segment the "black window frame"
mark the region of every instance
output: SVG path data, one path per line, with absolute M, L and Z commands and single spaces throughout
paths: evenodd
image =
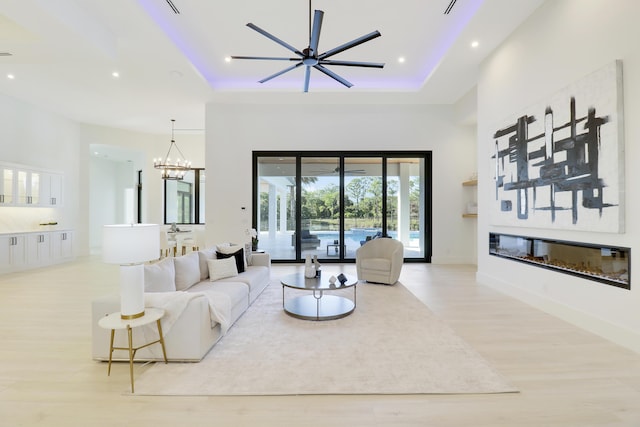
M 201 222 L 200 215 L 200 206 L 201 202 L 200 197 L 200 176 L 204 173 L 205 169 L 203 168 L 193 168 L 190 170 L 194 171 L 194 179 L 192 195 L 194 198 L 194 222 L 183 223 L 176 222 L 176 224 L 187 225 L 204 225 L 206 222 Z M 173 222 L 169 223 L 167 221 L 167 207 L 166 203 L 167 199 L 167 180 L 164 180 L 163 185 L 163 222 L 165 225 L 174 223 Z
M 431 263 L 432 253 L 433 224 L 432 201 L 432 150 L 422 151 L 410 150 L 412 151 L 252 151 L 252 227 L 256 228 L 258 223 L 259 207 L 259 191 L 258 160 L 262 157 L 292 157 L 296 159 L 296 205 L 295 232 L 297 237 L 301 235 L 300 207 L 302 186 L 301 181 L 301 160 L 305 157 L 339 157 L 340 170 L 344 170 L 344 158 L 363 158 L 380 157 L 382 161 L 382 181 L 383 185 L 382 202 L 383 213 L 382 218 L 383 230 L 387 231 L 387 161 L 391 158 L 424 158 L 424 204 L 425 212 L 423 226 L 425 231 L 424 246 L 424 257 L 405 258 L 405 262 L 422 262 Z M 273 259 L 272 262 L 279 263 L 302 262 L 300 241 L 297 241 L 295 259 L 289 259 L 283 260 Z M 344 200 L 344 175 L 340 173 L 340 199 Z M 355 263 L 355 258 L 345 258 L 341 255 L 336 262 Z M 344 242 L 344 225 L 340 226 L 340 240 Z M 341 202 L 340 211 L 341 218 L 344 218 L 344 204 Z

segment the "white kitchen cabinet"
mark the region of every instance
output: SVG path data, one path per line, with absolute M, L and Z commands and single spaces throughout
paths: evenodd
M 73 248 L 73 232 L 69 230 L 57 231 L 51 232 L 51 240 L 52 262 L 56 263 L 66 261 L 72 259 L 74 255 Z
M 49 230 L 45 231 L 39 231 L 15 233 L 0 233 L 0 274 L 47 266 L 54 264 L 71 261 L 74 257 L 73 230 Z
M 21 234 L 17 234 L 13 235 L 9 234 L 0 235 L 0 272 L 4 273 L 16 271 L 24 269 L 26 265 L 26 251 L 25 236 Z
M 48 187 L 49 191 L 48 204 L 51 206 L 62 206 L 63 202 L 63 196 L 62 192 L 63 184 L 63 175 L 59 173 L 48 173 L 49 183 Z
M 35 168 L 28 166 L 6 163 L 0 163 L 0 206 L 49 207 L 57 207 L 62 206 L 63 188 L 64 175 L 58 172 Z
M 51 263 L 51 232 L 39 232 L 37 233 L 30 233 L 26 234 L 27 243 L 26 248 L 26 260 L 27 266 L 33 268 L 48 265 Z
M 41 172 L 22 169 L 17 169 L 17 205 L 22 206 L 40 206 L 41 204 L 40 190 L 41 186 Z
M 62 205 L 62 174 L 58 173 L 40 173 L 40 205 L 43 206 L 57 207 Z
M 0 206 L 5 205 L 11 205 L 15 204 L 15 186 L 16 182 L 15 177 L 15 171 L 12 167 L 0 165 Z

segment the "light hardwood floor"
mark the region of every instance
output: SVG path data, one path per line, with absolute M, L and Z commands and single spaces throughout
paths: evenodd
M 90 302 L 92 298 L 117 291 L 118 269 L 94 259 L 82 259 L 72 263 L 23 273 L 0 276 L 0 426 L 172 426 L 488 426 L 640 426 L 640 356 L 475 282 L 475 267 L 420 264 L 405 264 L 400 280 L 431 309 L 472 345 L 521 391 L 516 394 L 474 395 L 216 397 L 153 397 L 128 395 L 128 370 L 125 364 L 115 364 L 110 378 L 106 374 L 106 364 L 92 361 L 90 355 Z M 274 265 L 272 281 L 300 267 Z M 149 365 L 136 364 L 136 376 Z M 354 265 L 344 265 L 344 272 L 354 273 Z

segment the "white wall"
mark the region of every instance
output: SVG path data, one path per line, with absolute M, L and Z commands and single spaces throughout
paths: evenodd
M 34 208 L 0 207 L 0 231 L 6 232 L 17 231 L 27 231 L 35 229 L 42 220 L 51 219 L 59 223 L 58 227 L 76 229 L 75 240 L 82 239 L 83 230 L 77 227 L 81 215 L 78 210 L 79 202 L 78 189 L 80 156 L 79 151 L 80 142 L 78 125 L 68 119 L 7 96 L 0 95 L 0 161 L 13 163 L 62 172 L 64 176 L 63 187 L 63 206 L 54 208 Z
M 640 237 L 640 231 L 634 219 L 640 214 L 640 189 L 634 183 L 634 160 L 639 158 L 638 141 L 640 128 L 634 119 L 640 112 L 640 51 L 637 44 L 640 34 L 637 18 L 640 14 L 640 3 L 635 0 L 618 0 L 612 3 L 598 0 L 556 0 L 546 2 L 483 64 L 478 89 L 478 159 L 480 182 L 479 190 L 478 249 L 478 280 L 501 290 L 633 349 L 640 352 L 640 291 L 632 275 L 630 291 L 494 257 L 488 256 L 488 233 L 494 231 L 583 242 L 633 247 Z M 533 104 L 543 101 L 548 96 L 617 59 L 623 61 L 626 156 L 626 232 L 621 234 L 547 230 L 490 226 L 488 221 L 489 205 L 495 200 L 492 170 L 490 166 L 492 125 Z M 632 271 L 639 271 L 639 258 L 632 249 Z
M 136 182 L 134 164 L 131 162 L 115 161 L 93 156 L 90 159 L 90 166 L 89 185 L 90 189 L 89 198 L 89 237 L 90 251 L 98 254 L 102 246 L 102 225 L 128 223 L 127 219 L 133 212 L 125 213 L 125 193 L 128 189 L 134 191 Z
M 473 127 L 460 126 L 453 107 L 438 107 L 419 105 L 392 105 L 376 104 L 375 99 L 365 104 L 268 103 L 268 101 L 235 103 L 226 100 L 224 104 L 210 103 L 206 107 L 207 237 L 209 242 L 247 240 L 243 230 L 249 227 L 251 219 L 252 173 L 251 169 L 252 151 L 297 150 L 357 151 L 408 150 L 433 151 L 433 263 L 475 263 L 475 220 L 463 219 L 461 215 L 465 205 L 461 184 L 475 169 L 475 133 Z

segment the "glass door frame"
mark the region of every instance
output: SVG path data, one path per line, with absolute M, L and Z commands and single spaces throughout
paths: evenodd
M 295 220 L 295 235 L 301 236 L 302 170 L 302 159 L 306 157 L 335 157 L 339 158 L 340 178 L 339 192 L 340 202 L 340 215 L 339 238 L 340 242 L 344 242 L 345 188 L 345 176 L 344 172 L 345 158 L 380 158 L 382 167 L 382 229 L 385 236 L 387 229 L 387 161 L 391 158 L 421 158 L 424 162 L 424 168 L 422 201 L 425 211 L 424 220 L 421 226 L 424 230 L 424 257 L 417 257 L 405 258 L 405 262 L 431 262 L 432 250 L 432 151 L 252 151 L 252 227 L 256 228 L 260 211 L 259 186 L 259 159 L 265 157 L 283 157 L 296 159 Z M 295 259 L 271 259 L 275 263 L 303 262 L 302 249 L 298 236 L 295 248 Z M 340 248 L 340 256 L 322 260 L 326 263 L 338 262 L 343 263 L 354 263 L 356 258 L 345 258 L 344 243 Z

